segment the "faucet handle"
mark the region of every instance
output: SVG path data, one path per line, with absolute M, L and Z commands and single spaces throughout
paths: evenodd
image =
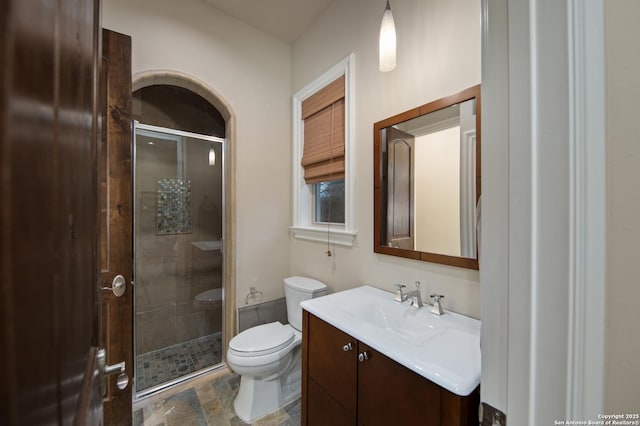
M 415 281 L 416 290 L 417 289 L 419 290 L 421 286 L 421 282 L 419 281 Z
M 396 284 L 394 285 L 397 290 L 396 296 L 395 296 L 394 300 L 399 302 L 403 302 L 405 301 L 407 296 L 403 293 L 403 289 L 406 288 L 406 285 L 400 284 Z
M 436 315 L 443 315 L 444 313 L 444 309 L 443 311 L 440 301 L 446 296 L 437 294 L 433 294 L 429 296 L 434 299 L 433 304 L 433 306 L 430 312 Z

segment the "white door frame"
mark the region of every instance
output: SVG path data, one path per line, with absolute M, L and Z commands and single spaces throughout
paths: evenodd
M 605 152 L 604 35 L 603 0 L 483 0 L 482 69 L 483 113 L 483 200 L 481 268 L 483 326 L 482 341 L 482 401 L 504 412 L 510 424 L 546 424 L 555 419 L 595 419 L 603 411 L 605 250 Z

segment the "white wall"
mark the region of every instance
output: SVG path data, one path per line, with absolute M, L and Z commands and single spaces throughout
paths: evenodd
M 355 52 L 356 116 L 355 120 L 356 166 L 356 225 L 358 233 L 354 248 L 334 246 L 332 257 L 325 257 L 326 245 L 291 238 L 290 273 L 314 277 L 326 282 L 332 292 L 367 284 L 392 291 L 394 282 L 409 284 L 416 280 L 422 281 L 425 295 L 435 291 L 446 295 L 445 308 L 475 317 L 480 318 L 480 288 L 478 271 L 469 270 L 375 254 L 373 248 L 373 123 L 385 118 L 480 83 L 480 2 L 476 0 L 452 1 L 410 0 L 395 0 L 391 5 L 395 19 L 398 40 L 397 67 L 392 73 L 378 72 L 378 42 L 379 28 L 385 2 L 366 0 L 335 1 L 308 30 L 294 43 L 292 53 L 292 93 L 297 92 L 350 53 Z
M 636 102 L 640 97 L 640 85 L 637 78 L 640 73 L 640 29 L 637 25 L 637 20 L 640 15 L 640 3 L 636 0 L 606 0 L 605 5 L 606 105 L 607 111 L 606 135 L 607 139 L 607 270 L 606 334 L 605 371 L 605 411 L 609 413 L 637 413 L 640 405 L 640 343 L 635 327 L 639 320 L 640 286 L 637 269 L 640 235 L 640 128 L 637 117 L 638 113 Z
M 264 300 L 283 297 L 282 280 L 289 272 L 289 252 L 288 229 L 290 222 L 290 66 L 290 49 L 289 45 L 253 28 L 198 0 L 105 0 L 103 6 L 103 27 L 132 36 L 133 50 L 133 74 L 156 70 L 175 71 L 195 77 L 221 95 L 235 112 L 237 143 L 236 203 L 237 291 L 238 306 L 242 306 L 249 286 L 255 286 L 264 293 Z
M 457 256 L 461 256 L 460 229 L 460 126 L 455 126 L 450 128 L 418 137 L 416 141 L 414 150 L 415 160 L 415 182 L 419 182 L 414 189 L 415 195 L 415 245 L 418 250 L 428 252 Z

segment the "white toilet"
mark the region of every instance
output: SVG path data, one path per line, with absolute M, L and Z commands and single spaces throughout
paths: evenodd
M 285 294 L 289 324 L 284 325 L 277 321 L 247 329 L 231 339 L 227 353 L 227 361 L 232 370 L 241 376 L 239 391 L 234 403 L 236 414 L 242 421 L 249 423 L 285 405 L 300 396 L 301 378 L 302 311 L 299 305 L 302 301 L 325 295 L 327 291 L 326 285 L 314 279 L 296 276 L 284 278 Z

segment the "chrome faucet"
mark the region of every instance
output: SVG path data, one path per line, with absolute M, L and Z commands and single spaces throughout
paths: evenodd
M 401 303 L 409 299 L 411 306 L 418 308 L 424 307 L 423 306 L 420 290 L 420 282 L 416 280 L 416 290 L 411 291 L 405 294 L 403 290 L 407 287 L 402 284 L 394 284 L 397 291 L 394 300 Z
M 420 283 L 419 281 L 415 281 L 416 289 L 406 294 L 406 298 L 410 299 L 411 306 L 418 308 L 422 308 L 423 304 L 420 289 Z
M 444 298 L 445 296 L 443 295 L 433 294 L 429 296 L 434 299 L 433 300 L 433 305 L 430 312 L 436 315 L 442 315 L 444 314 L 444 310 L 442 308 L 440 300 Z

